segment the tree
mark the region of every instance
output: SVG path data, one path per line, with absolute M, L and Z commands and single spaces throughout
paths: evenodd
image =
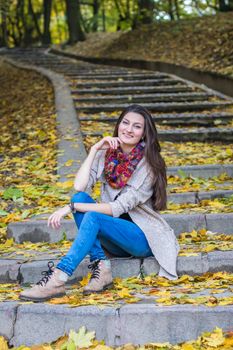
M 149 24 L 153 22 L 153 18 L 154 2 L 153 0 L 138 0 L 139 18 L 139 22 L 145 24 Z
M 219 0 L 219 11 L 223 12 L 232 11 L 233 11 L 233 1 L 225 0 Z
M 48 45 L 51 43 L 50 25 L 51 14 L 52 4 L 52 0 L 44 0 L 43 3 L 43 7 L 44 25 L 43 36 L 42 40 L 43 44 Z
M 72 45 L 79 41 L 81 41 L 85 40 L 85 36 L 82 29 L 80 24 L 81 20 L 80 5 L 79 0 L 66 0 L 66 8 L 67 20 L 69 32 L 69 39 L 68 43 Z
M 0 42 L 0 46 L 8 46 L 8 35 L 7 26 L 7 22 L 8 2 L 7 0 L 2 0 L 0 3 L 0 7 L 1 25 L 1 29 Z

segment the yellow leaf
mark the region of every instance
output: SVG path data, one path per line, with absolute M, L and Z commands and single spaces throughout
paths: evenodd
M 227 348 L 225 349 L 230 348 L 228 349 L 233 349 L 233 337 L 228 337 L 230 338 L 227 337 L 224 341 L 224 342 L 223 346 Z
M 202 338 L 204 342 L 205 343 L 209 346 L 217 348 L 219 346 L 223 344 L 224 344 L 225 339 L 223 335 L 222 329 L 221 329 L 217 327 L 216 328 L 213 333 L 204 335 L 203 336 Z
M 8 350 L 8 347 L 7 342 L 1 335 L 0 338 L 0 349 L 3 350 Z
M 135 350 L 136 347 L 131 343 L 128 343 L 124 345 L 122 349 L 123 350 Z
M 31 350 L 53 350 L 51 346 L 49 345 L 35 345 L 31 347 Z
M 83 287 L 87 285 L 90 279 L 91 275 L 89 272 L 87 275 L 83 277 L 81 281 L 79 282 L 82 287 Z
M 232 155 L 233 157 L 233 150 L 229 148 L 227 149 L 226 150 L 226 154 L 231 157 Z
M 12 247 L 14 244 L 14 239 L 12 238 L 9 239 L 8 238 L 4 244 L 4 247 Z
M 117 295 L 118 293 L 119 297 L 124 298 L 129 298 L 133 296 L 130 294 L 128 289 L 127 288 L 123 288 L 123 289 L 117 292 Z
M 195 348 L 191 345 L 193 344 L 189 344 L 187 343 L 182 345 L 181 350 L 195 350 Z
M 64 163 L 65 164 L 63 165 L 68 167 L 72 165 L 74 161 L 74 160 L 71 159 L 67 161 Z
M 66 189 L 73 187 L 74 182 L 71 180 L 63 182 L 58 182 L 57 185 L 59 188 Z
M 105 345 L 98 345 L 93 349 L 96 350 L 112 350 L 112 348 Z
M 204 228 L 203 228 L 199 230 L 200 235 L 205 236 L 207 232 L 208 231 Z
M 172 347 L 170 346 L 172 345 L 168 342 L 164 342 L 166 343 L 149 343 L 145 344 L 145 347 L 150 349 L 150 348 L 154 349 L 153 348 L 157 349 L 155 348 L 164 348 L 164 349 Z
M 85 326 L 83 326 L 78 330 L 77 334 L 74 330 L 70 330 L 69 334 L 69 338 L 68 343 L 72 340 L 76 347 L 83 348 L 87 348 L 91 346 L 92 344 L 92 342 L 95 337 L 95 331 L 89 332 L 87 332 Z

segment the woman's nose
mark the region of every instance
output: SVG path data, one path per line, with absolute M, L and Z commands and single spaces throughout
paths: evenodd
M 132 125 L 129 124 L 129 126 L 128 124 L 126 129 L 128 132 L 132 132 L 133 128 L 132 130 Z

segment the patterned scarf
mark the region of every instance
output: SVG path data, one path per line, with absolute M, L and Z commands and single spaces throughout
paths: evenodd
M 116 149 L 108 149 L 105 155 L 105 166 L 104 170 L 105 178 L 108 183 L 111 187 L 115 189 L 119 189 L 125 186 L 132 175 L 136 167 L 139 162 L 143 157 L 144 153 L 144 146 L 145 146 L 144 142 L 139 142 L 131 151 L 129 154 L 124 154 L 120 146 Z

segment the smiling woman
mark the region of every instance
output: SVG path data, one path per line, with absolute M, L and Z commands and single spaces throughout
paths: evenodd
M 166 208 L 166 165 L 160 154 L 161 149 L 158 140 L 157 131 L 151 115 L 148 110 L 138 105 L 131 105 L 122 112 L 116 124 L 113 136 L 105 137 L 91 147 L 89 154 L 76 175 L 74 186 L 78 192 L 72 197 L 70 204 L 54 212 L 48 219 L 48 225 L 55 229 L 59 228 L 63 217 L 72 212 L 79 231 L 69 251 L 61 260 L 55 269 L 50 261 L 48 265 L 49 269 L 38 283 L 30 289 L 21 292 L 20 298 L 25 300 L 42 301 L 65 294 L 65 283 L 86 255 L 90 255 L 92 275 L 89 283 L 84 289 L 85 294 L 101 291 L 112 286 L 112 276 L 109 255 L 120 257 L 132 257 L 144 258 L 154 255 L 160 266 L 159 275 L 172 279 L 177 279 L 176 266 L 176 261 L 179 248 L 176 238 L 172 229 L 160 215 L 158 211 Z M 101 194 L 101 202 L 97 203 L 85 192 L 93 186 L 99 179 L 102 183 Z

